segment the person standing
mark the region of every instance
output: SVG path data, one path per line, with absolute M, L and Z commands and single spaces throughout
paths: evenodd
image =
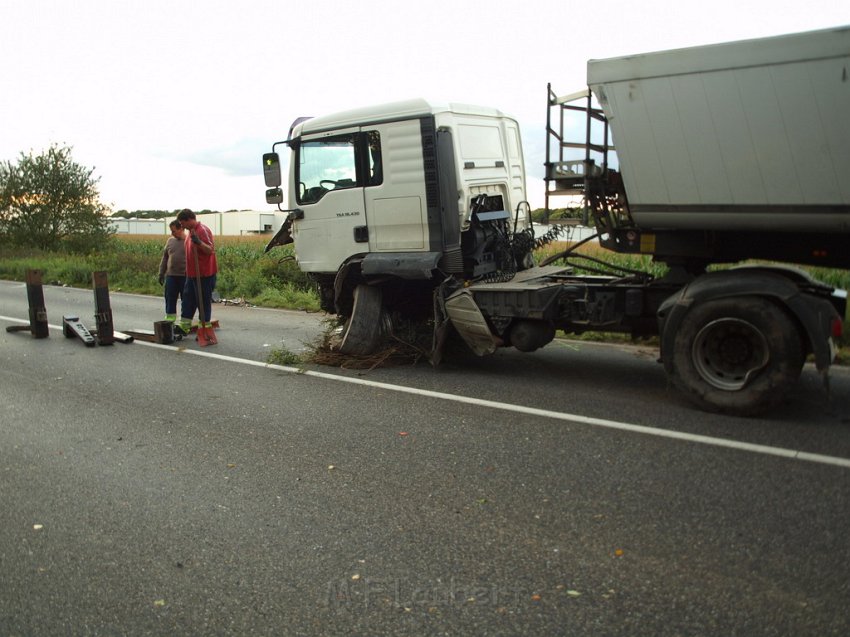
M 197 310 L 197 278 L 200 273 L 200 278 L 203 306 L 203 327 L 212 328 L 211 309 L 211 297 L 216 284 L 217 266 L 213 234 L 209 228 L 198 221 L 194 212 L 189 209 L 184 209 L 176 217 L 185 231 L 184 246 L 186 258 L 186 271 L 187 275 L 182 299 L 180 328 L 185 333 L 189 333 L 194 315 Z
M 173 220 L 169 225 L 171 235 L 165 244 L 159 268 L 159 284 L 164 286 L 165 314 L 165 320 L 174 323 L 177 318 L 177 298 L 181 298 L 181 309 L 185 302 L 183 292 L 186 276 L 186 256 L 184 242 L 184 231 L 179 221 Z

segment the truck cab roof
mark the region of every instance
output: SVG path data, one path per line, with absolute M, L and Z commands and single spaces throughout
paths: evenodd
M 431 101 L 423 98 L 415 98 L 407 100 L 387 103 L 347 110 L 294 122 L 290 137 L 294 138 L 306 134 L 383 122 L 406 120 L 448 112 L 458 114 L 499 118 L 508 117 L 498 109 L 466 104 Z

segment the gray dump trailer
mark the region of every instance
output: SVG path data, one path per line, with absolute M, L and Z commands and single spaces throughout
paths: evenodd
M 601 105 L 618 146 L 618 156 L 633 219 L 637 225 L 652 228 L 762 231 L 767 226 L 779 231 L 850 233 L 850 28 L 824 31 L 588 62 L 588 84 Z
M 591 151 L 577 162 L 551 162 L 550 180 L 562 192 L 585 188 L 584 176 L 591 178 L 593 202 L 603 227 L 611 232 L 606 245 L 621 251 L 648 252 L 663 260 L 699 267 L 708 262 L 760 258 L 817 265 L 850 267 L 847 239 L 850 234 L 850 27 L 592 61 L 588 61 L 588 92 L 550 100 L 564 106 L 597 100 L 597 116 L 607 125 L 609 136 L 601 143 L 589 144 Z M 607 160 L 614 145 L 619 166 L 613 169 Z

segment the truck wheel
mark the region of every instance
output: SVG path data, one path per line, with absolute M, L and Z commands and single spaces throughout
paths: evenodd
M 361 284 L 354 289 L 352 314 L 344 324 L 339 349 L 343 354 L 352 355 L 367 355 L 372 353 L 377 349 L 383 335 L 382 330 L 383 323 L 382 316 L 382 292 L 380 288 Z
M 798 379 L 805 359 L 805 354 L 799 331 L 791 317 L 784 310 L 768 300 L 758 297 L 737 297 L 709 301 L 697 305 L 683 318 L 674 341 L 672 382 L 702 409 L 734 415 L 748 416 L 758 414 L 780 402 Z

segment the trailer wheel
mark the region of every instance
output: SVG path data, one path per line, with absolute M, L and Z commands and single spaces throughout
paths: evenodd
M 672 382 L 700 407 L 709 411 L 745 416 L 756 415 L 780 402 L 798 379 L 805 359 L 804 349 L 800 334 L 792 318 L 783 309 L 766 299 L 758 297 L 738 297 L 709 301 L 696 305 L 683 319 L 675 336 Z
M 352 355 L 367 355 L 373 353 L 377 348 L 383 336 L 382 329 L 384 323 L 382 315 L 382 292 L 380 288 L 361 284 L 354 289 L 352 314 L 344 324 L 339 349 L 343 354 Z

